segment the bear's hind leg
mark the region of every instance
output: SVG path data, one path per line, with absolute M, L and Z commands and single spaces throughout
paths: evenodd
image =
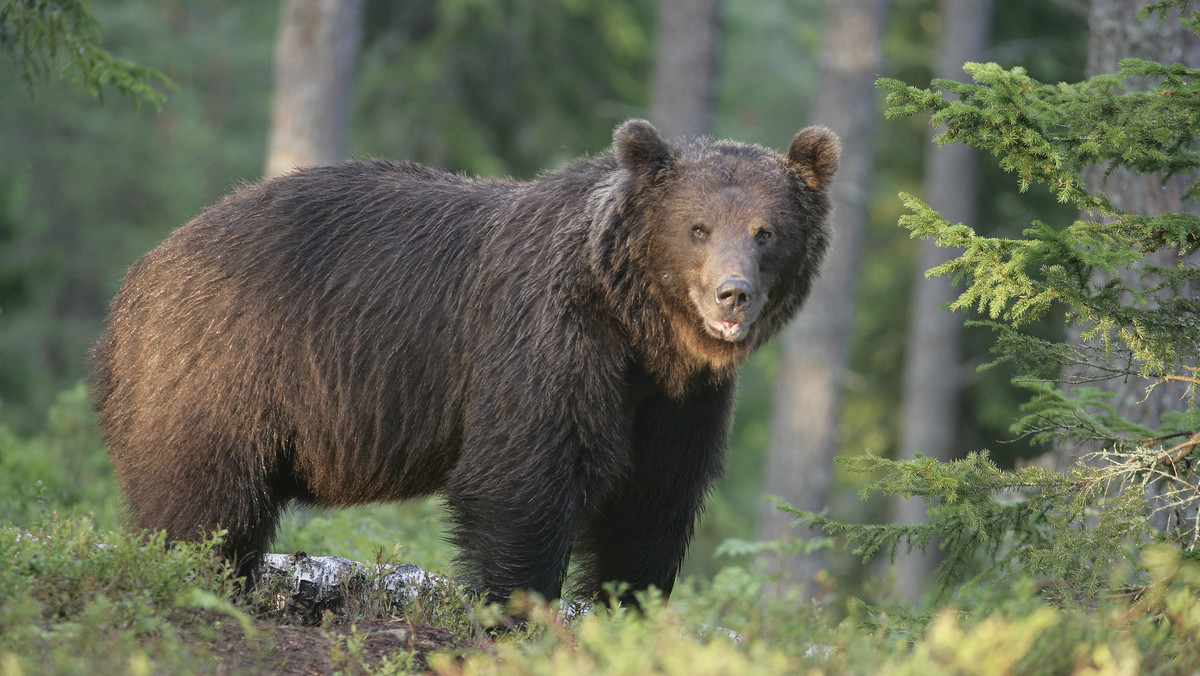
M 134 527 L 153 531 L 164 530 L 169 541 L 198 542 L 222 528 L 225 532 L 217 552 L 234 566 L 237 576 L 246 578 L 249 586 L 253 585 L 262 556 L 273 537 L 280 514 L 288 499 L 287 484 L 278 480 L 267 460 L 272 454 L 261 454 L 262 447 L 243 440 L 233 440 L 217 435 L 192 434 L 185 440 L 157 440 L 139 445 L 133 449 L 110 449 Z

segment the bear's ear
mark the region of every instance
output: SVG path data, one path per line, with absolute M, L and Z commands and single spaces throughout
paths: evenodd
M 790 143 L 785 159 L 785 163 L 791 171 L 797 174 L 807 185 L 816 190 L 825 189 L 836 171 L 841 151 L 839 139 L 833 131 L 824 127 L 808 127 L 797 134 Z
M 636 175 L 646 177 L 652 176 L 661 171 L 670 168 L 673 162 L 671 155 L 671 146 L 655 127 L 648 120 L 634 119 L 626 122 L 616 129 L 613 142 L 614 152 L 619 166 L 632 172 Z

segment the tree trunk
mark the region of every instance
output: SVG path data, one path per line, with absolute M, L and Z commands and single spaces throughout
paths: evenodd
M 1178 17 L 1174 12 L 1161 22 L 1152 17 L 1139 21 L 1137 17 L 1144 2 L 1128 0 L 1092 0 L 1089 16 L 1088 76 L 1117 72 L 1119 60 L 1127 58 L 1140 58 L 1168 64 L 1181 63 L 1191 67 L 1200 66 L 1200 43 L 1192 33 L 1177 22 Z M 1093 167 L 1087 178 L 1089 190 L 1103 190 L 1117 208 L 1128 213 L 1146 215 L 1168 212 L 1200 213 L 1196 204 L 1183 204 L 1182 193 L 1190 177 L 1179 174 L 1162 186 L 1160 174 L 1138 174 L 1121 168 L 1103 180 L 1103 167 Z M 1156 84 L 1127 79 L 1125 84 L 1130 91 L 1145 90 Z M 1166 260 L 1174 260 L 1174 252 L 1163 252 Z
M 656 56 L 650 117 L 655 124 L 667 137 L 711 135 L 715 129 L 715 84 L 721 33 L 721 0 L 660 0 L 657 23 Z
M 276 44 L 273 99 L 269 133 L 266 176 L 277 176 L 298 167 L 336 163 L 346 157 L 348 146 L 348 124 L 353 73 L 361 41 L 362 25 L 362 0 L 284 0 Z
M 1163 22 L 1151 17 L 1139 22 L 1137 18 L 1143 3 L 1129 0 L 1092 0 L 1089 16 L 1088 76 L 1117 72 L 1119 60 L 1127 58 L 1140 58 L 1168 64 L 1181 63 L 1193 67 L 1200 65 L 1200 45 L 1193 34 L 1179 24 L 1174 12 Z M 1103 167 L 1092 167 L 1084 175 L 1089 191 L 1102 190 L 1118 210 L 1137 215 L 1155 215 L 1167 212 L 1186 212 L 1200 215 L 1200 205 L 1182 202 L 1182 193 L 1189 177 L 1181 174 L 1163 184 L 1161 174 L 1142 174 L 1123 169 L 1115 170 L 1105 179 Z M 1090 384 L 1115 394 L 1111 403 L 1119 413 L 1135 423 L 1157 426 L 1164 412 L 1177 410 L 1185 388 L 1178 384 L 1163 384 L 1146 393 L 1152 381 L 1139 378 L 1108 379 Z M 1097 450 L 1093 445 L 1081 447 L 1065 446 L 1057 449 L 1052 464 L 1061 469 Z M 1146 260 L 1156 265 L 1174 265 L 1178 257 L 1175 250 L 1161 250 Z M 1127 79 L 1125 84 L 1130 91 L 1144 90 L 1156 84 Z M 1137 274 L 1135 270 L 1124 272 L 1123 277 L 1127 283 L 1137 284 Z M 1081 327 L 1072 326 L 1069 330 L 1071 339 L 1079 343 Z M 1200 264 L 1200 255 L 1193 254 L 1191 265 Z M 1067 379 L 1081 375 L 1068 368 Z
M 827 125 L 840 135 L 843 148 L 838 173 L 833 185 L 834 240 L 808 303 L 782 337 L 782 357 L 765 468 L 765 491 L 798 508 L 820 512 L 825 506 L 831 477 L 853 314 L 859 250 L 865 226 L 874 124 L 879 110 L 874 84 L 881 59 L 883 30 L 887 11 L 887 0 L 838 0 L 827 4 L 824 26 L 824 44 L 814 123 Z M 791 585 L 801 586 L 801 593 L 813 597 L 819 592 L 814 576 L 823 564 L 823 556 L 813 554 L 768 559 L 769 570 L 786 574 L 776 592 L 783 595 Z M 772 540 L 788 534 L 806 538 L 807 533 L 793 532 L 790 515 L 765 504 L 759 522 L 759 538 Z
M 939 309 L 957 297 L 954 287 L 944 278 L 927 279 L 924 272 L 957 256 L 960 252 L 924 240 L 920 241 L 910 306 L 903 379 L 901 435 L 898 450 L 899 459 L 913 459 L 919 454 L 945 461 L 954 457 L 957 434 L 958 404 L 962 386 L 961 340 L 962 317 Z M 931 144 L 925 162 L 925 201 L 952 222 L 971 222 L 977 203 L 978 152 L 960 143 L 941 147 Z M 941 0 L 942 34 L 935 77 L 960 80 L 965 76 L 961 68 L 966 61 L 981 61 L 988 39 L 991 8 L 989 0 Z M 940 557 L 932 552 L 896 553 L 896 592 L 910 600 L 917 597 Z M 927 520 L 927 506 L 922 498 L 893 498 L 893 521 L 897 523 L 921 523 Z

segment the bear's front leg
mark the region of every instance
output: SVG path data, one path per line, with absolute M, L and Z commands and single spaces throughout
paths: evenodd
M 458 549 L 456 572 L 472 583 L 489 601 L 504 603 L 515 590 L 529 590 L 550 601 L 560 596 L 577 519 L 576 487 L 571 472 L 570 452 L 559 448 L 544 455 L 562 462 L 547 465 L 533 461 L 527 447 L 527 453 L 515 454 L 504 448 L 487 462 L 463 463 L 443 491 L 452 523 L 451 540 Z
M 678 400 L 659 393 L 643 403 L 635 415 L 632 433 L 633 470 L 610 497 L 584 516 L 577 551 L 582 554 L 584 575 L 579 591 L 585 594 L 600 593 L 606 583 L 625 583 L 625 590 L 618 599 L 624 604 L 636 606 L 635 593 L 653 586 L 669 597 L 708 492 L 722 472 L 735 383 L 729 382 Z

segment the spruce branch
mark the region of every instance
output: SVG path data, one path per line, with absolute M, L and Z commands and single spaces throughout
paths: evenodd
M 1142 571 L 1125 572 L 1120 565 L 1153 542 L 1168 541 L 1187 551 L 1200 544 L 1200 408 L 1196 404 L 1200 351 L 1200 269 L 1193 257 L 1200 248 L 1200 216 L 1188 213 L 1126 214 L 1103 192 L 1111 176 L 1130 173 L 1182 187 L 1184 200 L 1200 200 L 1200 114 L 1200 69 L 1127 58 L 1117 72 L 1076 83 L 1044 84 L 1017 68 L 1005 69 L 994 63 L 966 63 L 963 68 L 970 81 L 933 80 L 926 89 L 887 78 L 876 82 L 886 94 L 887 118 L 927 114 L 938 144 L 960 143 L 989 152 L 1024 192 L 1036 184 L 1081 213 L 1073 223 L 1032 222 L 1019 237 L 986 237 L 967 224 L 948 222 L 934 207 L 907 193 L 900 196 L 906 210 L 899 223 L 912 235 L 959 251 L 926 275 L 947 277 L 960 291 L 944 309 L 981 314 L 967 324 L 993 331 L 993 360 L 981 367 L 1014 366 L 1017 384 L 1029 390 L 1011 432 L 1033 442 L 1095 449 L 1064 473 L 1030 466 L 1001 470 L 982 452 L 948 463 L 922 457 L 900 462 L 868 455 L 837 460 L 850 471 L 871 473 L 861 492 L 921 497 L 930 507 L 926 524 L 844 524 L 806 513 L 808 523 L 845 540 L 864 559 L 939 542 L 946 558 L 938 573 L 943 588 L 975 569 L 981 577 L 1031 573 L 1045 579 L 1047 595 L 1087 604 L 1106 588 L 1137 589 Z M 1183 385 L 1179 406 L 1142 423 L 1129 419 L 1130 399 L 1096 387 L 1114 380 L 1145 390 L 1144 403 L 1154 388 Z M 1032 334 L 1034 323 L 1061 319 L 1079 338 L 1069 343 Z M 1160 15 L 1188 6 L 1183 0 L 1167 0 L 1150 4 L 1144 11 Z M 1200 12 L 1192 12 L 1182 23 L 1200 29 Z M 1098 185 L 1084 179 L 1085 172 L 1103 176 Z M 1129 79 L 1142 80 L 1137 92 L 1125 88 Z
M 7 52 L 16 65 L 28 88 L 32 89 L 34 77 L 47 77 L 56 68 L 60 76 L 80 83 L 93 98 L 102 99 L 105 88 L 111 86 L 121 94 L 129 96 L 137 107 L 144 101 L 160 110 L 166 99 L 166 91 L 174 90 L 175 86 L 169 78 L 160 72 L 112 54 L 100 46 L 102 35 L 101 26 L 81 0 L 5 0 L 0 6 L 0 48 Z

